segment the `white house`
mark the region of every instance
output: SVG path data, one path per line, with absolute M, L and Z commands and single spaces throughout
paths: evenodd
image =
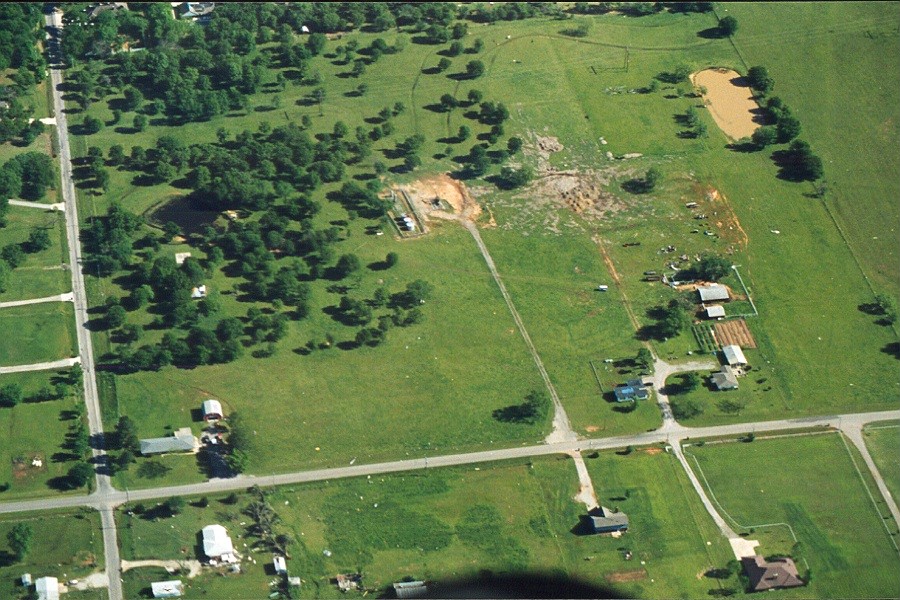
M 204 527 L 202 530 L 203 548 L 205 555 L 211 559 L 221 560 L 223 562 L 235 562 L 233 543 L 224 527 L 218 524 L 214 524 Z
M 58 578 L 53 577 L 44 577 L 36 579 L 35 583 L 35 588 L 38 600 L 58 600 L 60 599 Z
M 746 366 L 748 363 L 740 347 L 736 345 L 727 345 L 722 348 L 726 361 L 729 366 Z
M 203 402 L 202 407 L 204 420 L 209 421 L 214 421 L 222 419 L 223 417 L 222 407 L 220 401 L 213 399 L 208 399 Z
M 175 598 L 183 596 L 183 583 L 179 580 L 169 580 L 171 581 L 153 582 L 151 584 L 151 588 L 154 598 Z

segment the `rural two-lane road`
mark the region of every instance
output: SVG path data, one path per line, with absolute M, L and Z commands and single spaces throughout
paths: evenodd
M 61 174 L 60 192 L 63 198 L 69 256 L 71 263 L 72 289 L 76 321 L 76 332 L 83 373 L 84 392 L 95 463 L 102 465 L 106 460 L 103 449 L 103 426 L 96 381 L 94 358 L 91 336 L 87 326 L 89 320 L 88 305 L 83 273 L 83 261 L 80 240 L 80 228 L 74 183 L 66 115 L 62 89 L 63 77 L 59 41 L 63 26 L 62 12 L 52 10 L 45 17 L 45 23 L 49 27 L 48 42 L 51 84 L 53 93 L 53 104 L 59 143 L 59 158 Z M 114 518 L 111 510 L 101 510 L 107 574 L 109 581 L 109 600 L 122 600 L 122 594 L 119 570 L 119 555 Z M 97 491 L 102 496 L 113 493 L 114 489 L 107 474 L 101 469 L 96 472 Z

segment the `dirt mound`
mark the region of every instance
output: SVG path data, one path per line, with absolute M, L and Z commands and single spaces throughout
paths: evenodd
M 709 106 L 710 113 L 716 123 L 725 134 L 734 140 L 750 136 L 762 123 L 762 113 L 743 77 L 734 71 L 725 69 L 707 69 L 691 75 L 693 86 L 706 88 L 703 99 Z
M 412 183 L 399 187 L 407 192 L 417 211 L 427 219 L 433 218 L 446 219 L 464 219 L 475 222 L 482 213 L 482 208 L 471 195 L 464 182 L 454 179 L 445 173 L 437 176 L 422 179 Z

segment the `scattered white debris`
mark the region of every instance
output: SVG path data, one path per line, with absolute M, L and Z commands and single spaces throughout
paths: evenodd
M 770 229 L 771 233 L 776 234 L 780 234 L 780 230 L 771 230 Z

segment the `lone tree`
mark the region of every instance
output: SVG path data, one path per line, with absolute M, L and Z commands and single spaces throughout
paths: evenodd
M 30 548 L 33 536 L 33 530 L 30 524 L 26 523 L 18 523 L 8 532 L 7 537 L 8 542 L 16 561 L 22 561 L 26 556 Z
M 73 490 L 88 485 L 94 473 L 94 468 L 89 464 L 85 462 L 79 462 L 70 468 L 67 474 L 68 483 Z
M 731 270 L 731 261 L 723 257 L 713 254 L 704 254 L 696 265 L 691 269 L 696 277 L 708 281 L 718 281 L 727 275 Z
M 653 358 L 652 354 L 648 348 L 642 347 L 638 352 L 635 360 L 640 367 L 645 371 L 649 371 L 653 365 Z
M 466 74 L 467 78 L 472 79 L 479 77 L 484 73 L 485 67 L 483 62 L 479 60 L 474 60 L 467 63 L 466 68 Z
M 731 37 L 738 29 L 738 20 L 732 16 L 726 16 L 719 21 L 719 28 L 718 26 L 719 34 L 723 37 Z

